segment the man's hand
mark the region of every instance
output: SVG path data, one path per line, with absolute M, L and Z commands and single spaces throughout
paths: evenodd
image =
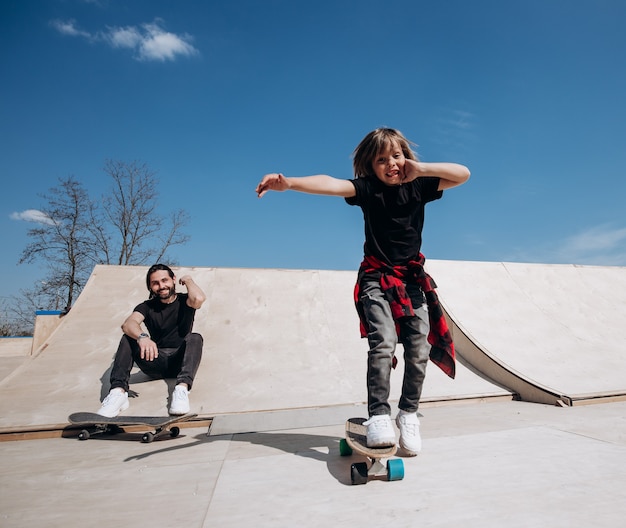
M 145 337 L 138 340 L 138 344 L 140 351 L 140 355 L 141 359 L 148 361 L 152 361 L 158 357 L 158 349 L 156 344 L 151 338 Z
M 188 297 L 187 300 L 187 305 L 195 309 L 199 309 L 202 305 L 206 299 L 206 296 L 199 286 L 195 282 L 190 275 L 184 275 L 179 279 L 179 283 L 187 288 Z
M 256 192 L 259 198 L 263 196 L 266 192 L 270 190 L 279 191 L 285 191 L 289 189 L 289 184 L 287 180 L 283 174 L 278 173 L 266 174 L 256 188 Z

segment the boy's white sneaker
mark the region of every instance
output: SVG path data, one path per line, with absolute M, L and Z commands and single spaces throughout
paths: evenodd
M 395 445 L 396 441 L 396 434 L 390 416 L 385 414 L 386 415 L 375 415 L 365 422 L 367 443 L 368 447 L 389 447 Z
M 400 431 L 400 439 L 399 443 L 401 448 L 410 456 L 415 456 L 421 451 L 422 445 L 419 428 L 420 423 L 416 413 L 411 413 L 401 410 L 400 410 L 396 418 L 396 424 Z
M 103 401 L 101 407 L 96 414 L 110 418 L 118 416 L 119 412 L 129 409 L 128 393 L 121 388 L 113 388 Z
M 174 415 L 183 415 L 189 413 L 190 409 L 190 406 L 188 394 L 188 390 L 185 386 L 177 385 L 174 390 L 172 394 L 171 403 L 169 411 L 169 414 Z

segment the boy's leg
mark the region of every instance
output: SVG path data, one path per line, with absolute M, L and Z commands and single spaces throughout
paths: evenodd
M 404 357 L 405 367 L 401 397 L 399 403 L 399 408 L 405 412 L 417 413 L 431 347 L 427 340 L 430 327 L 426 305 L 415 309 L 415 316 L 407 319 L 401 324 L 400 339 L 404 348 Z
M 368 407 L 369 415 L 385 414 L 390 415 L 391 411 L 388 401 L 390 389 L 390 380 L 393 356 L 397 342 L 397 337 L 395 323 L 392 317 L 390 306 L 383 293 L 377 280 L 370 281 L 364 280 L 361 285 L 361 292 L 360 299 L 369 328 L 368 337 L 369 346 L 367 376 L 368 398 Z
M 397 341 L 396 329 L 389 304 L 381 290 L 379 281 L 375 280 L 371 281 L 363 280 L 361 284 L 361 292 L 360 299 L 369 328 L 368 337 L 369 346 L 367 376 L 369 420 L 365 422 L 368 447 L 380 447 L 394 445 L 396 441 L 396 437 L 390 417 L 391 411 L 388 401 L 390 390 L 390 381 L 393 357 Z
M 403 321 L 400 332 L 400 339 L 403 344 L 405 364 L 402 393 L 399 404 L 400 410 L 396 418 L 396 423 L 400 431 L 400 445 L 408 455 L 417 455 L 421 450 L 422 444 L 419 430 L 420 424 L 417 414 L 427 364 L 431 347 L 427 340 L 429 329 L 428 313 L 426 307 L 415 308 L 415 316 Z

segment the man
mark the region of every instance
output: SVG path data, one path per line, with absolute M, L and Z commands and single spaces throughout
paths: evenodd
M 114 417 L 129 407 L 128 394 L 131 369 L 135 363 L 145 374 L 155 378 L 177 378 L 177 384 L 172 394 L 169 411 L 173 415 L 187 414 L 190 409 L 188 393 L 191 389 L 202 355 L 203 338 L 199 333 L 191 333 L 195 314 L 207 297 L 189 275 L 182 276 L 178 282 L 187 288 L 187 293 L 176 293 L 176 278 L 172 270 L 164 264 L 155 264 L 147 271 L 146 282 L 151 298 L 138 305 L 122 325 L 123 335 L 116 353 L 110 377 L 111 389 L 97 414 L 108 417 Z M 148 332 L 143 331 L 142 323 Z

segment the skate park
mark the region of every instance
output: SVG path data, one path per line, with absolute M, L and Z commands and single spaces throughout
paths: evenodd
M 430 363 L 420 409 L 424 447 L 419 457 L 404 457 L 405 478 L 398 482 L 373 481 L 364 486 L 350 486 L 350 459 L 338 454 L 346 418 L 365 415 L 367 341 L 360 338 L 352 296 L 356 273 L 352 271 L 176 267 L 176 275 L 190 274 L 207 295 L 207 303 L 197 312 L 194 330 L 204 336 L 203 358 L 190 399 L 196 419 L 182 427 L 180 437 L 143 444 L 130 434 L 81 442 L 66 418 L 75 411 L 96 411 L 108 388 L 108 374 L 121 333 L 120 324 L 146 296 L 144 266 L 96 266 L 80 296 L 68 314 L 44 313 L 38 315 L 33 339 L 10 339 L 0 342 L 0 453 L 4 474 L 0 506 L 2 526 L 73 526 L 96 517 L 100 523 L 123 520 L 141 525 L 246 526 L 392 525 L 397 526 L 621 526 L 626 512 L 626 390 L 623 330 L 626 313 L 626 268 L 616 267 L 429 260 L 426 269 L 434 277 L 457 349 L 456 379 L 450 379 Z M 149 380 L 137 371 L 132 377 L 129 415 L 166 415 L 171 380 Z M 403 350 L 398 346 L 398 367 L 392 377 L 392 401 L 400 394 Z

